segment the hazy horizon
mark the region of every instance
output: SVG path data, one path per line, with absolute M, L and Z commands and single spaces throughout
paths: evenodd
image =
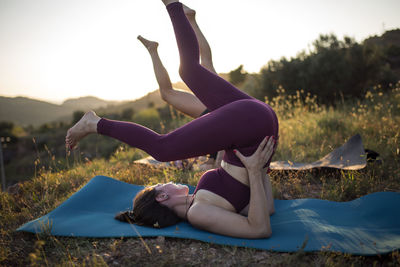
M 120 100 L 110 99 L 106 99 L 93 95 L 84 95 L 76 97 L 70 97 L 60 100 L 54 100 L 42 98 L 34 97 L 36 96 L 17 95 L 0 95 L 0 97 L 15 98 L 22 97 L 32 99 L 34 100 L 47 102 L 53 104 L 60 105 L 67 100 L 82 98 L 89 97 L 95 97 L 100 100 L 109 101 L 120 102 L 129 101 L 133 101 L 141 98 L 148 94 L 148 93 L 153 92 L 158 89 L 154 89 L 156 90 L 150 91 L 148 92 L 143 95 L 133 99 L 124 99 Z
M 157 40 L 160 44 L 159 49 L 160 56 L 171 77 L 172 83 L 180 80 L 178 73 L 179 59 L 171 23 L 161 1 L 121 0 L 117 2 L 109 0 L 72 0 L 68 1 L 56 0 L 0 0 L 0 95 L 8 97 L 22 96 L 59 104 L 66 99 L 87 96 L 94 96 L 105 100 L 120 101 L 137 99 L 158 88 L 154 75 L 150 58 L 146 50 L 136 39 L 138 33 L 149 39 Z M 400 28 L 400 17 L 397 13 L 400 8 L 400 1 L 396 0 L 377 1 L 373 0 L 362 1 L 328 0 L 324 1 L 312 0 L 299 1 L 291 0 L 276 1 L 268 0 L 255 0 L 241 1 L 237 0 L 201 1 L 188 0 L 183 2 L 196 10 L 198 23 L 210 43 L 217 72 L 226 73 L 243 64 L 246 71 L 257 72 L 270 60 L 278 60 L 284 56 L 288 58 L 293 57 L 302 50 L 308 50 L 312 42 L 321 34 L 334 33 L 340 40 L 346 35 L 354 38 L 359 42 L 371 36 L 380 35 L 389 30 Z

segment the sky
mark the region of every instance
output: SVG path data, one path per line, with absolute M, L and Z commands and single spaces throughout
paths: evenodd
M 158 88 L 149 54 L 136 38 L 139 34 L 149 39 L 158 41 L 160 56 L 173 82 L 180 81 L 178 73 L 179 58 L 172 26 L 161 0 L 0 0 L 0 96 L 24 96 L 59 103 L 68 98 L 92 95 L 107 100 L 134 100 Z M 188 0 L 183 2 L 197 11 L 196 19 L 212 48 L 214 64 L 217 72 L 228 72 L 243 64 L 246 71 L 257 72 L 270 60 L 278 60 L 284 56 L 288 58 L 293 57 L 302 50 L 311 48 L 312 43 L 321 34 L 335 33 L 341 40 L 346 35 L 354 38 L 359 42 L 370 36 L 383 34 L 386 30 L 400 28 L 400 0 L 200 0 Z

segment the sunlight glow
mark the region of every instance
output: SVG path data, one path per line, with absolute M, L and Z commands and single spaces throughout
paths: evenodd
M 20 95 L 55 101 L 61 101 L 66 98 L 91 95 L 110 100 L 128 100 L 137 98 L 158 88 L 154 75 L 150 58 L 145 49 L 136 39 L 137 34 L 160 42 L 159 53 L 173 81 L 180 81 L 178 74 L 179 59 L 172 27 L 161 1 L 122 0 L 118 1 L 104 0 L 40 0 L 36 1 L 24 0 L 0 0 L 0 95 L 11 96 Z M 335 1 L 331 0 L 323 1 L 312 0 L 302 1 L 287 0 L 278 2 L 274 1 L 249 0 L 244 2 L 239 0 L 201 1 L 188 0 L 184 2 L 197 10 L 197 19 L 212 48 L 215 66 L 218 72 L 228 72 L 243 64 L 246 71 L 256 72 L 271 59 L 277 60 L 283 56 L 290 57 L 305 49 L 322 33 L 334 33 L 340 38 L 347 34 L 359 41 L 371 35 L 383 34 L 384 30 L 400 27 L 400 20 L 395 11 L 400 9 L 400 2 L 391 0 L 381 1 Z

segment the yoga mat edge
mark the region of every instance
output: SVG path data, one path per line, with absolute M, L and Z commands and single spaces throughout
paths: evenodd
M 283 252 L 291 252 L 298 251 L 305 242 L 304 251 L 331 251 L 348 253 L 358 255 L 373 255 L 389 253 L 400 248 L 400 216 L 398 210 L 400 203 L 400 193 L 390 192 L 380 192 L 367 195 L 349 202 L 337 202 L 315 199 L 275 200 L 275 214 L 271 216 L 272 236 L 267 239 L 243 239 L 224 236 L 211 233 L 194 228 L 188 222 L 181 222 L 175 226 L 159 229 L 128 224 L 115 220 L 114 216 L 117 212 L 132 208 L 132 200 L 134 196 L 144 186 L 133 185 L 103 176 L 96 176 L 57 208 L 45 215 L 21 226 L 16 230 L 34 233 L 46 233 L 58 236 L 93 237 L 135 237 L 139 235 L 144 237 L 159 236 L 193 239 L 217 244 L 260 249 Z

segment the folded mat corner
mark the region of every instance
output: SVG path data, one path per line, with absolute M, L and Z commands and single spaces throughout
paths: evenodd
M 348 170 L 356 170 L 363 169 L 367 164 L 366 155 L 360 134 L 356 134 L 349 139 L 346 143 L 332 151 L 319 160 L 311 163 L 305 163 L 286 161 L 275 161 L 270 163 L 270 169 L 277 170 L 307 170 L 315 168 L 330 168 Z

